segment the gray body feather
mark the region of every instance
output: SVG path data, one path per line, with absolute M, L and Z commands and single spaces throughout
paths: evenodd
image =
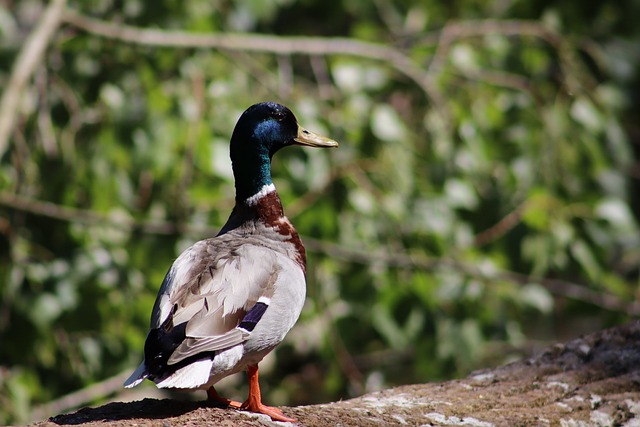
M 250 221 L 222 235 L 197 242 L 181 254 L 172 265 L 159 292 L 151 317 L 151 329 L 159 328 L 171 314 L 174 326 L 186 322 L 186 337 L 172 353 L 167 362 L 169 367 L 187 359 L 214 352 L 214 356 L 188 365 L 166 375 L 152 378 L 159 387 L 194 388 L 206 388 L 228 375 L 241 371 L 249 364 L 256 364 L 281 342 L 298 318 L 304 303 L 306 288 L 304 272 L 294 259 L 298 248 L 288 240 L 292 237 L 280 234 L 277 228 L 270 227 L 258 221 Z M 242 319 L 260 301 L 268 307 L 251 332 L 239 327 Z M 128 387 L 133 387 L 149 376 L 143 365 L 124 384 Z

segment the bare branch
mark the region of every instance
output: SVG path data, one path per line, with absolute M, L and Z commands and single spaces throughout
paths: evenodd
M 145 29 L 124 25 L 118 25 L 84 16 L 68 9 L 63 16 L 63 20 L 70 25 L 95 35 L 139 45 L 184 48 L 202 48 L 237 51 L 262 52 L 283 55 L 299 54 L 308 56 L 345 55 L 379 61 L 389 65 L 398 72 L 414 81 L 422 90 L 445 120 L 449 121 L 445 101 L 432 79 L 407 56 L 399 50 L 385 45 L 354 40 L 349 38 L 285 37 L 256 34 L 199 34 L 177 31 L 169 31 L 153 29 Z
M 522 216 L 527 206 L 527 201 L 524 201 L 512 211 L 491 227 L 479 233 L 475 236 L 474 243 L 477 246 L 482 246 L 496 240 L 517 226 L 521 222 Z
M 45 50 L 61 23 L 62 14 L 66 4 L 66 0 L 52 0 L 47 7 L 36 27 L 27 39 L 14 64 L 13 69 L 0 103 L 0 158 L 7 148 L 9 139 L 13 131 L 19 109 L 20 99 L 24 88 L 30 79 L 41 60 Z
M 322 55 L 341 54 L 360 57 L 388 62 L 397 67 L 408 64 L 413 66 L 412 61 L 398 50 L 377 44 L 358 41 L 347 38 L 284 37 L 255 34 L 200 34 L 177 31 L 169 31 L 153 29 L 145 29 L 124 25 L 117 25 L 84 16 L 68 10 L 63 15 L 63 21 L 73 26 L 93 34 L 130 43 L 148 46 L 221 49 L 219 50 L 262 52 L 285 55 L 295 54 L 312 55 Z
M 512 20 L 482 20 L 480 21 L 454 21 L 449 23 L 443 27 L 439 34 L 436 53 L 433 57 L 427 71 L 431 74 L 439 72 L 451 46 L 454 42 L 464 38 L 485 36 L 495 34 L 506 36 L 516 36 L 520 37 L 527 36 L 535 37 L 543 40 L 558 49 L 562 38 L 536 21 Z M 431 44 L 433 36 L 430 36 L 421 42 Z
M 117 375 L 66 395 L 35 408 L 31 418 L 34 420 L 41 420 L 53 414 L 58 414 L 81 406 L 91 402 L 97 399 L 103 399 L 107 396 L 114 394 L 122 389 L 124 381 L 131 372 L 125 371 Z
M 430 271 L 443 269 L 459 271 L 473 277 L 489 281 L 503 280 L 522 284 L 539 283 L 553 294 L 585 302 L 610 310 L 623 312 L 635 316 L 640 315 L 640 302 L 626 301 L 619 297 L 594 291 L 580 284 L 563 280 L 533 277 L 517 272 L 502 270 L 484 271 L 475 265 L 448 258 L 432 258 L 421 254 L 377 252 L 370 250 L 360 250 L 333 243 L 305 237 L 304 242 L 308 250 L 344 260 L 368 265 L 377 263 L 388 266 L 426 270 Z M 164 222 L 124 220 L 120 217 L 115 217 L 90 211 L 60 206 L 55 204 L 31 199 L 0 191 L 0 205 L 66 221 L 93 224 L 106 224 L 124 229 L 138 229 L 149 234 L 165 234 L 185 233 L 197 235 L 214 235 L 218 228 Z
M 626 301 L 614 295 L 597 292 L 590 289 L 583 285 L 565 280 L 533 277 L 525 274 L 506 270 L 494 270 L 489 273 L 474 265 L 447 258 L 431 258 L 424 255 L 415 255 L 407 253 L 389 253 L 360 250 L 345 247 L 337 244 L 313 239 L 305 238 L 304 242 L 308 250 L 323 253 L 336 258 L 363 264 L 379 264 L 404 268 L 412 268 L 424 270 L 435 270 L 444 269 L 462 272 L 470 276 L 490 281 L 508 281 L 523 284 L 537 283 L 543 286 L 553 294 L 589 303 L 609 310 L 623 312 L 635 316 L 640 315 L 640 302 Z
M 0 204 L 15 209 L 68 222 L 77 222 L 92 225 L 96 225 L 105 224 L 113 227 L 127 230 L 132 229 L 139 229 L 146 233 L 152 234 L 167 235 L 175 234 L 181 232 L 187 232 L 181 225 L 168 222 L 154 221 L 136 221 L 132 219 L 123 218 L 88 210 L 79 209 L 63 206 L 48 202 L 33 199 L 7 192 L 0 192 Z M 209 231 L 214 229 L 206 229 Z
M 437 48 L 427 68 L 427 75 L 434 76 L 441 72 L 453 44 L 465 38 L 476 37 L 481 37 L 494 34 L 504 36 L 527 37 L 533 37 L 544 41 L 556 49 L 559 59 L 559 64 L 563 78 L 563 83 L 569 92 L 576 93 L 581 90 L 582 85 L 576 75 L 580 75 L 583 79 L 590 80 L 589 75 L 583 71 L 575 54 L 564 37 L 536 21 L 516 20 L 494 20 L 466 21 L 453 21 L 444 26 L 442 30 L 437 34 Z M 495 82 L 506 82 L 517 88 L 522 84 L 518 81 L 501 76 Z M 581 46 L 594 56 L 596 61 L 601 57 L 592 49 L 587 49 L 589 42 L 581 42 Z M 432 44 L 434 36 L 430 35 L 417 42 L 424 44 Z

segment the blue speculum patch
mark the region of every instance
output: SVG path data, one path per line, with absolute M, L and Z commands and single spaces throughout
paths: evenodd
M 254 329 L 257 323 L 258 323 L 268 307 L 268 305 L 262 302 L 257 302 L 246 314 L 238 326 L 250 332 Z

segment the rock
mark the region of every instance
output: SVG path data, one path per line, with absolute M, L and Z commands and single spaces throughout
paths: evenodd
M 475 372 L 465 379 L 446 382 L 404 386 L 373 393 L 357 398 L 328 404 L 283 408 L 285 413 L 298 419 L 298 425 L 313 427 L 338 426 L 472 426 L 479 427 L 502 426 L 563 426 L 571 427 L 594 426 L 640 426 L 640 320 L 628 324 L 589 335 L 566 343 L 553 345 L 534 357 L 494 369 Z M 109 404 L 95 408 L 85 408 L 73 413 L 60 415 L 32 426 L 37 427 L 56 427 L 60 425 L 165 427 L 172 426 L 267 426 L 288 424 L 272 422 L 267 416 L 211 407 L 204 402 L 185 402 L 170 400 L 145 399 L 137 402 Z

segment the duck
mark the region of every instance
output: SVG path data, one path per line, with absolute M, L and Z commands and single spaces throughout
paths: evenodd
M 230 156 L 235 184 L 235 205 L 227 221 L 216 236 L 196 242 L 177 257 L 169 269 L 160 287 L 151 315 L 150 326 L 144 345 L 143 361 L 125 382 L 123 387 L 132 388 L 147 380 L 154 382 L 158 388 L 205 390 L 209 401 L 231 408 L 265 414 L 275 421 L 296 422 L 277 408 L 263 404 L 259 384 L 259 362 L 281 343 L 300 315 L 306 297 L 306 252 L 298 233 L 286 215 L 271 176 L 271 157 L 282 148 L 295 145 L 328 148 L 339 147 L 337 142 L 301 127 L 289 108 L 274 102 L 262 102 L 249 107 L 238 119 L 230 140 Z M 214 385 L 223 378 L 246 370 L 249 383 L 248 397 L 243 404 L 218 395 Z

